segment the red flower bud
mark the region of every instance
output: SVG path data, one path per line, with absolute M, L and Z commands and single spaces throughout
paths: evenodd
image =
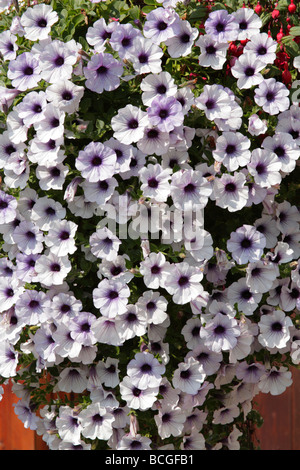
M 274 19 L 278 19 L 280 15 L 280 14 L 279 10 L 275 9 L 272 11 L 272 18 Z
M 259 2 L 258 2 L 254 9 L 255 13 L 259 14 L 261 13 L 263 9 Z
M 297 7 L 294 3 L 294 0 L 291 0 L 291 2 L 289 6 L 288 7 L 288 11 L 292 14 L 296 12 Z
M 280 42 L 283 37 L 284 37 L 283 28 L 281 27 L 279 32 L 276 37 L 277 38 L 277 42 Z
M 231 54 L 235 56 L 237 52 L 237 47 L 234 42 L 232 42 L 229 44 L 229 48 L 228 49 Z
M 292 79 L 290 71 L 288 69 L 288 65 L 289 64 L 285 63 L 284 70 L 282 73 L 282 80 L 285 85 L 289 85 L 287 84 L 291 83 Z

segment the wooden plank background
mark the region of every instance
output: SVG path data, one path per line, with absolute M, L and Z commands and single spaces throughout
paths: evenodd
M 256 444 L 259 443 L 261 450 L 300 450 L 300 370 L 293 370 L 293 385 L 287 389 L 284 393 L 278 396 L 272 396 L 269 394 L 261 394 L 255 397 L 255 407 L 262 415 L 264 419 L 264 423 L 262 427 L 256 430 L 255 436 Z M 15 414 L 13 405 L 18 399 L 11 391 L 10 385 L 5 386 L 5 393 L 0 404 L 0 450 L 48 450 L 47 446 L 41 438 L 33 431 L 24 428 L 22 423 Z
M 253 399 L 258 403 L 255 407 L 261 414 L 264 420 L 263 426 L 256 431 L 256 437 L 260 443 L 261 450 L 300 450 L 300 370 L 292 369 L 293 382 L 292 386 L 286 389 L 284 393 L 278 396 L 273 396 L 269 394 L 260 394 Z

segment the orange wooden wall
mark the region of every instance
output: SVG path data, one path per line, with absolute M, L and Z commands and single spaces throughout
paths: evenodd
M 13 403 L 17 403 L 18 399 L 11 391 L 11 384 L 2 387 L 6 390 L 0 403 L 0 450 L 47 450 L 48 448 L 40 436 L 37 436 L 35 432 L 24 428 L 23 424 L 14 411 Z
M 255 397 L 255 407 L 262 415 L 264 419 L 264 425 L 256 431 L 255 436 L 262 450 L 300 450 L 300 370 L 293 370 L 293 385 L 286 390 L 282 395 L 276 396 L 272 396 L 268 394 L 261 394 Z M 12 405 L 19 399 L 11 392 L 9 384 L 5 388 L 5 393 L 0 404 L 0 450 L 47 450 L 48 448 L 44 441 L 32 431 L 23 427 L 23 423 L 17 418 Z
M 256 431 L 256 436 L 260 442 L 260 448 L 263 450 L 300 450 L 300 370 L 292 369 L 293 381 L 292 386 L 286 389 L 284 393 L 278 396 L 272 396 L 268 394 L 260 394 L 254 398 L 258 405 L 254 407 L 262 414 L 264 421 L 263 426 Z

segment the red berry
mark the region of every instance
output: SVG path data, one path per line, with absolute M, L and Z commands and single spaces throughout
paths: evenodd
M 281 27 L 279 32 L 276 37 L 278 43 L 279 42 L 280 42 L 283 37 L 284 37 L 283 28 Z
M 294 0 L 291 0 L 291 2 L 289 6 L 288 7 L 288 11 L 292 14 L 296 12 L 297 7 L 294 3 Z
M 280 14 L 279 10 L 275 9 L 272 11 L 272 18 L 274 19 L 278 19 L 280 15 Z
M 284 70 L 282 73 L 282 80 L 284 84 L 288 85 L 291 81 L 292 79 L 290 71 L 288 69 L 288 65 L 289 64 L 285 63 Z
M 258 14 L 260 14 L 261 13 L 263 9 L 259 2 L 258 2 L 254 9 L 254 11 Z

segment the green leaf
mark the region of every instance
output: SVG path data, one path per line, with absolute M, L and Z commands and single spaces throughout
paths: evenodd
M 135 20 L 135 19 L 139 19 L 140 17 L 140 9 L 137 5 L 135 6 L 134 7 L 130 9 L 130 13 L 129 14 L 131 18 Z
M 300 26 L 295 26 L 291 28 L 289 32 L 290 34 L 290 36 L 297 37 L 299 37 L 300 35 Z
M 216 3 L 215 4 L 212 8 L 211 10 L 213 11 L 217 10 L 224 9 L 226 10 L 226 6 L 222 3 L 218 3 L 220 2 Z
M 298 44 L 294 41 L 292 37 L 288 36 L 286 36 L 282 38 L 282 42 L 285 46 L 287 53 L 293 58 L 298 56 L 299 54 L 300 53 Z
M 150 5 L 143 7 L 142 12 L 146 14 L 150 13 L 151 11 L 155 9 L 155 5 Z
M 207 14 L 207 10 L 205 7 L 201 7 L 201 6 L 193 10 L 192 11 L 188 18 L 190 20 L 195 20 L 200 19 L 206 16 Z

